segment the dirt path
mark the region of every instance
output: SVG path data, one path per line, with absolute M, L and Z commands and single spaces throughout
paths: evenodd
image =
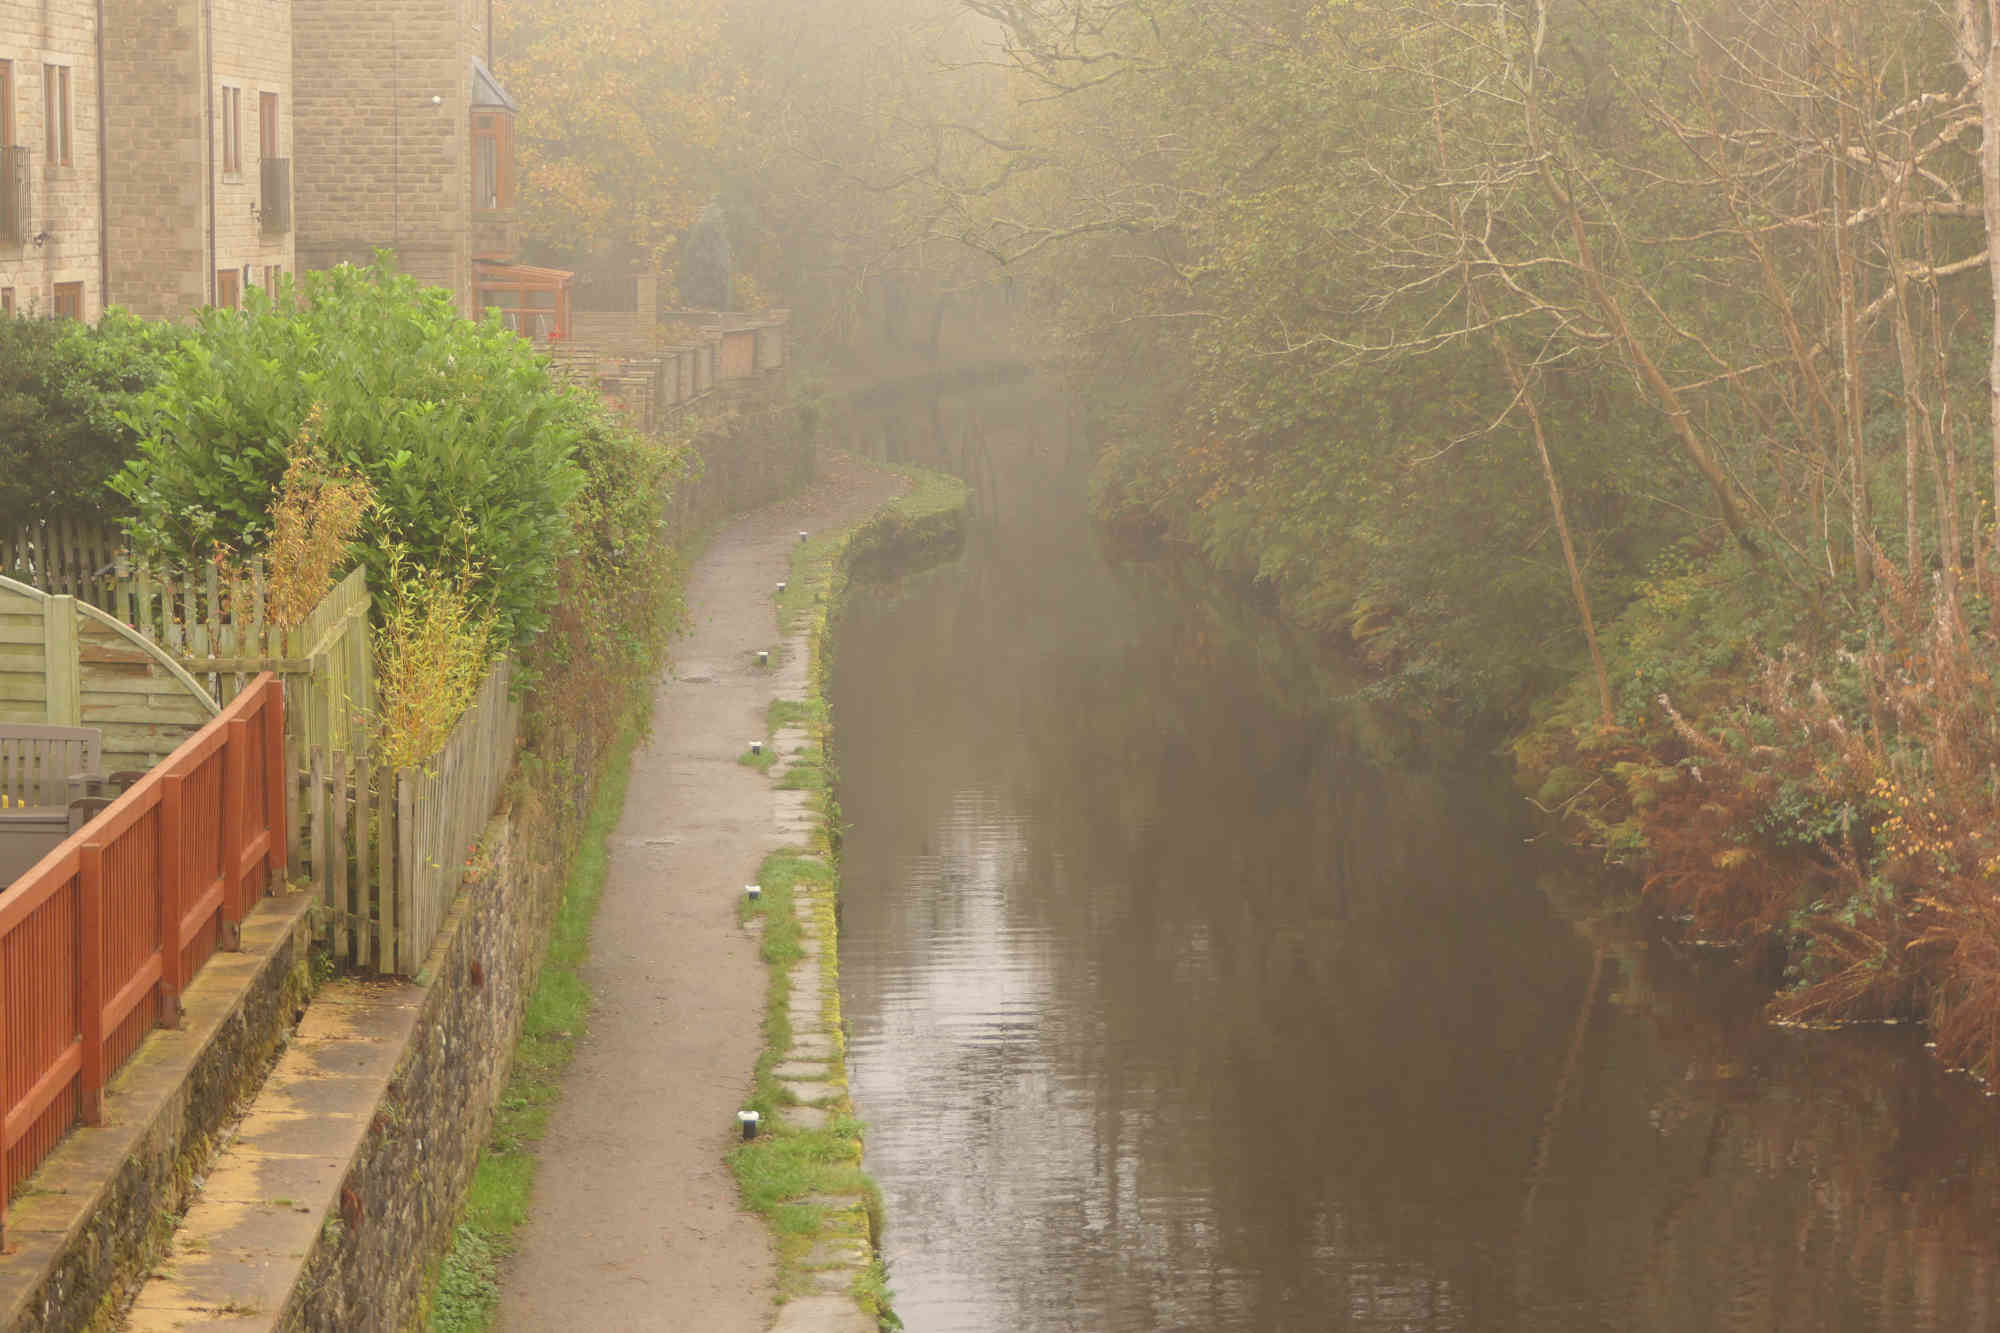
M 503 1286 L 501 1327 L 509 1333 L 675 1330 L 734 1333 L 767 1329 L 774 1320 L 772 1247 L 762 1222 L 741 1210 L 724 1160 L 759 1049 L 766 981 L 752 938 L 737 925 L 736 898 L 776 842 L 769 782 L 735 760 L 764 729 L 764 713 L 776 690 L 771 672 L 754 667 L 754 650 L 776 644 L 773 585 L 785 575 L 797 532 L 850 525 L 896 494 L 902 483 L 889 475 L 823 454 L 819 480 L 803 494 L 739 518 L 720 531 L 689 577 L 692 627 L 674 647 L 674 672 L 655 691 L 653 735 L 637 753 L 584 975 L 598 1002 L 543 1145 L 531 1214 Z

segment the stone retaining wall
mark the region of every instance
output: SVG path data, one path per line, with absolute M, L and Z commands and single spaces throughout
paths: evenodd
M 339 1215 L 328 1219 L 276 1326 L 289 1330 L 404 1328 L 414 1321 L 426 1296 L 427 1263 L 448 1244 L 491 1120 L 559 900 L 566 860 L 558 823 L 541 812 L 510 809 L 495 817 L 482 843 L 492 869 L 462 888 L 418 980 L 427 986 L 416 1027 L 341 1189 Z M 566 794 L 581 803 L 587 789 Z
M 214 1143 L 255 1091 L 310 994 L 310 895 L 295 893 L 265 900 L 244 920 L 241 952 L 217 953 L 183 992 L 183 1026 L 153 1032 L 107 1086 L 104 1125 L 76 1131 L 44 1162 L 9 1207 L 6 1252 L 0 1259 L 0 1327 L 10 1331 L 99 1327 L 116 1314 L 158 1254 Z

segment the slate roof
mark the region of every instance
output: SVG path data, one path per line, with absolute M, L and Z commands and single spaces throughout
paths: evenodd
M 518 112 L 519 107 L 481 60 L 474 58 L 472 62 L 472 86 L 471 105 L 475 107 L 496 107 L 511 112 Z

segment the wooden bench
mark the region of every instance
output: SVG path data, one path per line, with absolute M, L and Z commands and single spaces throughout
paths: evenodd
M 97 728 L 0 723 L 0 890 L 10 883 L 113 799 L 109 793 L 137 779 L 138 774 L 102 774 L 100 764 L 101 733 Z
M 41 725 L 0 724 L 0 794 L 9 806 L 66 808 L 72 798 L 89 793 L 83 789 L 89 782 L 101 780 L 100 761 L 101 732 L 97 728 Z

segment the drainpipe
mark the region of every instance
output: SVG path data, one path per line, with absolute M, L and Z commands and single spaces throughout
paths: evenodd
M 201 13 L 204 81 L 204 131 L 203 136 L 207 207 L 206 280 L 209 306 L 213 306 L 217 301 L 216 228 L 216 196 L 214 86 L 211 0 L 203 0 Z
M 104 53 L 104 0 L 97 0 L 95 10 L 96 98 L 98 168 L 98 223 L 100 286 L 100 316 L 111 304 L 108 240 L 108 142 L 106 122 L 106 71 Z

